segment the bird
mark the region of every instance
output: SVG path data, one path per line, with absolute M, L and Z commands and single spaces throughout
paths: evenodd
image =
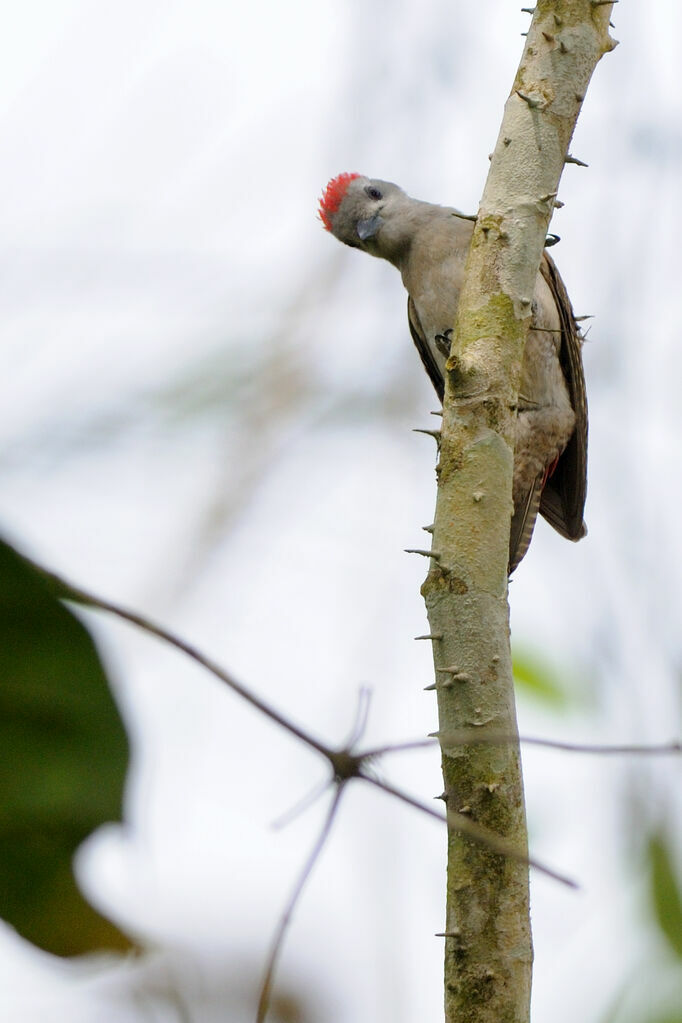
M 578 542 L 587 532 L 583 517 L 586 494 L 587 464 L 587 403 L 582 357 L 582 336 L 564 284 L 555 263 L 544 249 L 532 301 L 532 319 L 524 352 L 516 421 L 508 573 L 515 571 L 529 547 L 538 513 L 564 538 Z M 355 173 L 341 173 L 328 182 L 319 201 L 318 213 L 325 229 L 344 244 L 391 262 L 399 271 L 408 296 L 408 327 L 425 369 L 442 403 L 444 395 L 445 370 L 475 218 L 449 207 L 414 199 L 396 184 Z

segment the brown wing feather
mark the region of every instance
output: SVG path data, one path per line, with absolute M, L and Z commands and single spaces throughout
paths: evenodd
M 414 304 L 410 296 L 408 298 L 408 320 L 411 335 L 426 371 L 431 380 L 442 404 L 444 395 L 444 380 L 432 354 Z
M 561 345 L 559 357 L 576 418 L 575 430 L 560 458 L 556 468 L 543 490 L 540 502 L 540 514 L 565 538 L 577 541 L 587 533 L 583 518 L 587 481 L 587 444 L 588 422 L 586 392 L 582 360 L 582 339 L 565 286 L 552 258 L 545 251 L 540 270 L 552 293 L 561 321 Z

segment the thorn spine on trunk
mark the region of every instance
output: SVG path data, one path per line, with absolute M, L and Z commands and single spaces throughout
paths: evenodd
M 452 682 L 467 682 L 471 681 L 471 675 L 465 671 L 462 671 L 457 665 L 452 667 L 440 668 L 436 668 L 437 671 L 452 675 Z
M 415 641 L 425 640 L 438 641 L 443 639 L 443 633 L 430 633 L 428 634 L 420 635 L 414 638 Z
M 577 166 L 584 167 L 590 166 L 585 162 L 575 157 L 570 154 L 568 154 L 565 159 L 565 163 L 569 164 L 573 164 Z
M 440 560 L 441 556 L 440 552 L 435 551 L 431 550 L 419 549 L 404 549 L 405 553 L 417 554 L 423 556 L 431 558 L 437 561 Z
M 541 106 L 541 102 L 536 98 L 526 93 L 521 90 L 517 89 L 516 93 L 520 98 L 526 102 L 529 107 L 533 109 L 537 108 Z
M 434 416 L 442 417 L 443 413 L 442 409 L 440 410 L 431 411 L 430 414 Z
M 437 686 L 435 682 L 425 686 L 423 691 L 433 691 L 437 689 Z
M 434 936 L 438 937 L 449 938 L 458 938 L 461 936 L 461 932 L 459 928 L 455 928 L 442 932 L 437 932 Z
M 557 199 L 555 199 L 553 203 L 554 208 L 559 209 L 563 208 L 566 204 L 564 202 Z
M 430 534 L 434 533 L 435 524 L 428 524 L 430 525 L 423 526 L 421 527 L 423 531 L 425 531 Z
M 433 430 L 422 428 L 413 428 L 412 432 L 414 432 L 430 436 L 439 441 L 441 436 L 441 430 L 437 429 Z

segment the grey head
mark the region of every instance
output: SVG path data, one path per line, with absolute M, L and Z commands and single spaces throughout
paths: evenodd
M 319 215 L 326 229 L 345 244 L 385 258 L 393 259 L 401 247 L 402 226 L 406 218 L 402 216 L 413 202 L 399 186 L 393 183 L 356 174 L 341 174 L 329 182 L 320 200 Z

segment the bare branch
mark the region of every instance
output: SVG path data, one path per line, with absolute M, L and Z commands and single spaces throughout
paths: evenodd
M 272 828 L 279 830 L 287 826 L 308 809 L 314 805 L 317 801 L 334 783 L 333 779 L 327 779 L 315 786 L 288 810 L 272 822 Z
M 261 989 L 256 1019 L 256 1023 L 264 1023 L 268 1010 L 276 965 L 281 951 L 285 934 L 297 903 L 328 838 L 337 812 L 343 789 L 345 783 L 339 783 L 322 829 L 308 857 L 283 913 L 275 934 Z
M 570 888 L 578 888 L 577 883 L 542 863 L 536 859 L 528 856 L 511 843 L 478 824 L 462 813 L 448 809 L 446 817 L 427 805 L 385 782 L 363 774 L 364 780 L 408 805 L 442 822 L 447 822 L 453 829 L 480 845 L 500 855 L 532 867 Z
M 196 648 L 170 631 L 138 613 L 134 612 L 73 585 L 57 575 L 32 562 L 33 567 L 44 576 L 54 589 L 57 596 L 61 599 L 69 600 L 81 605 L 105 611 L 142 629 L 181 651 L 227 685 L 234 692 L 256 709 L 294 736 L 329 759 L 331 759 L 332 751 L 233 678 L 227 671 Z
M 523 744 L 564 751 L 600 755 L 662 755 L 682 753 L 682 742 L 675 740 L 660 744 L 624 744 L 620 745 L 572 743 L 560 740 L 553 740 L 537 737 L 519 736 L 518 741 Z M 467 745 L 497 745 L 516 742 L 517 738 L 512 734 L 492 733 L 482 734 L 478 732 L 462 731 L 446 735 L 442 735 L 374 748 L 363 752 L 361 756 L 368 759 L 377 759 L 387 754 L 398 752 L 404 752 L 433 747 L 439 741 L 450 746 Z M 428 689 L 437 688 L 429 685 Z
M 352 750 L 363 735 L 366 728 L 369 712 L 371 700 L 371 692 L 370 688 L 366 686 L 362 686 L 359 691 L 355 722 L 345 746 L 346 749 Z
M 682 743 L 678 740 L 662 744 L 635 744 L 613 745 L 571 743 L 558 740 L 552 740 L 530 737 L 521 737 L 521 743 L 569 752 L 603 755 L 657 755 L 678 754 L 682 753 Z

